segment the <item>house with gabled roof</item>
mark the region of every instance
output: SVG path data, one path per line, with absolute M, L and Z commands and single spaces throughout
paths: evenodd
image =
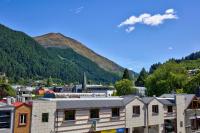
M 32 105 L 27 103 L 20 102 L 16 102 L 12 104 L 15 108 L 14 119 L 14 129 L 13 133 L 30 133 L 31 121 L 31 113 Z

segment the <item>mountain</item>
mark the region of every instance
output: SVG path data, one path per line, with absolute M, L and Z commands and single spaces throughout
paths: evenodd
M 104 83 L 112 83 L 119 79 L 119 76 L 110 72 L 106 71 L 100 67 L 96 63 L 76 52 L 70 47 L 59 49 L 61 48 L 52 48 L 54 47 L 45 48 L 36 41 L 31 37 L 24 33 L 19 31 L 15 31 L 4 26 L 0 24 L 0 72 L 5 72 L 9 78 L 15 82 L 19 82 L 19 80 L 38 79 L 42 79 L 51 77 L 56 80 L 69 83 L 74 82 L 82 82 L 82 75 L 85 71 L 88 78 L 91 82 Z
M 119 74 L 120 75 L 122 75 L 123 71 L 123 68 L 117 64 L 110 60 L 96 53 L 90 49 L 80 42 L 73 39 L 65 36 L 59 33 L 50 33 L 48 34 L 47 34 L 40 36 L 34 38 L 36 41 L 42 45 L 47 48 L 51 47 L 66 48 L 71 48 L 76 52 L 81 55 L 91 60 L 97 64 L 102 68 L 107 71 Z
M 195 52 L 189 55 L 184 58 L 186 60 L 195 60 L 200 58 L 200 51 L 196 51 L 198 52 Z

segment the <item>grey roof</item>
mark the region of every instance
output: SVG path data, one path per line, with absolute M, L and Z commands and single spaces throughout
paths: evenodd
M 60 99 L 62 100 L 56 100 L 55 98 L 55 100 L 57 103 L 57 107 L 58 109 L 62 109 L 71 108 L 71 109 L 78 108 L 95 108 L 118 107 L 122 107 L 129 103 L 130 102 L 137 98 L 139 100 L 142 102 L 143 102 L 142 99 L 141 99 L 137 96 L 133 95 L 129 95 L 129 96 L 120 97 L 110 98 L 92 98 L 88 99 L 80 98 L 76 99 L 75 97 L 75 99 L 71 98 L 73 99 L 64 100 Z
M 103 97 L 100 101 L 99 99 L 97 100 L 80 100 L 82 99 L 78 100 L 65 100 L 57 101 L 57 108 L 59 109 L 63 109 L 70 108 L 68 109 L 83 108 L 101 108 L 106 107 L 104 108 L 109 107 L 120 107 L 124 106 L 123 101 L 123 99 L 105 99 L 104 101 Z
M 6 103 L 0 102 L 0 109 L 4 108 L 9 109 L 10 108 L 14 109 L 14 106 L 10 105 L 9 105 Z
M 145 104 L 149 104 L 153 99 L 157 99 L 158 101 L 164 105 L 174 105 L 174 100 L 168 99 L 160 99 L 156 97 L 143 97 L 142 100 Z
M 161 98 L 174 98 L 174 94 L 164 94 L 159 97 Z
M 158 101 L 159 101 L 164 105 L 171 105 L 171 106 L 175 105 L 174 100 L 166 99 L 158 99 Z
M 153 101 L 154 97 L 143 97 L 142 100 L 145 104 L 147 104 L 151 102 L 152 99 Z
M 0 102 L 0 106 L 6 106 L 7 104 L 3 102 Z
M 31 90 L 29 90 L 25 87 L 18 87 L 17 86 L 16 91 L 20 91 L 31 92 Z
M 123 99 L 123 101 L 124 105 L 125 105 L 134 100 L 135 99 L 137 99 L 141 101 L 142 102 L 143 102 L 141 98 L 140 98 L 136 95 L 130 95 L 122 97 Z
M 185 102 L 186 108 L 188 107 L 192 100 L 195 96 L 194 94 L 184 94 L 185 98 Z

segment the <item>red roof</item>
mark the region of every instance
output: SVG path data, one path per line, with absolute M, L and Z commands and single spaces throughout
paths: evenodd
M 16 107 L 16 108 L 21 106 L 24 105 L 31 106 L 31 104 L 27 103 L 20 102 L 16 102 L 11 104 Z
M 5 99 L 1 99 L 0 102 L 6 103 L 8 101 Z
M 18 107 L 22 105 L 24 103 L 20 102 L 16 102 L 11 104 L 14 105 L 12 106 Z
M 45 93 L 49 94 L 54 93 L 56 93 L 52 90 L 47 90 Z

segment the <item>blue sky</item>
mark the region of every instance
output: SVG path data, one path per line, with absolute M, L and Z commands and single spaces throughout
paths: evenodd
M 170 58 L 180 58 L 200 49 L 200 0 L 194 0 L 190 1 L 188 0 L 0 0 L 0 23 L 17 30 L 22 31 L 32 36 L 41 35 L 50 32 L 59 32 L 65 35 L 80 41 L 93 50 L 123 66 L 138 72 L 140 71 L 142 67 L 149 68 L 151 64 L 165 61 Z

